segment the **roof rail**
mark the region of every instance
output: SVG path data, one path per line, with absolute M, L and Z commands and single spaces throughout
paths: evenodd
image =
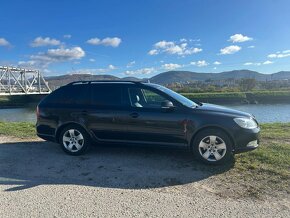
M 137 81 L 123 80 L 93 80 L 89 81 L 75 81 L 68 84 L 66 85 L 82 84 L 100 83 L 128 83 L 139 84 L 143 83 L 141 81 Z

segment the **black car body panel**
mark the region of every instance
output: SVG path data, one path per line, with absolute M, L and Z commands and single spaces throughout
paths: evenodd
M 235 123 L 233 119 L 238 117 L 255 119 L 250 114 L 211 104 L 197 104 L 192 107 L 184 105 L 170 95 L 160 89 L 156 85 L 134 82 L 81 82 L 70 84 L 60 88 L 42 100 L 38 106 L 38 112 L 36 128 L 38 136 L 46 140 L 58 142 L 61 129 L 65 126 L 72 123 L 82 126 L 95 142 L 107 142 L 126 143 L 173 146 L 184 147 L 190 147 L 195 136 L 198 132 L 206 128 L 217 128 L 223 130 L 232 139 L 233 151 L 237 153 L 248 150 L 254 149 L 254 147 L 247 147 L 248 143 L 255 140 L 259 141 L 259 127 L 252 129 L 246 129 L 242 128 Z M 156 94 L 159 98 L 163 98 L 173 103 L 174 107 L 170 108 L 156 107 L 156 102 L 152 101 L 152 106 L 146 107 L 138 107 L 139 104 L 144 104 L 144 101 L 151 102 L 150 98 Z M 134 97 L 137 92 L 137 99 L 135 103 L 137 106 L 133 106 L 132 92 Z M 147 97 L 145 92 L 148 92 Z

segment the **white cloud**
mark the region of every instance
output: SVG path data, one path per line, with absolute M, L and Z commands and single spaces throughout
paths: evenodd
M 280 58 L 289 57 L 290 55 L 289 53 L 285 53 L 287 54 L 271 54 L 267 56 L 270 58 Z
M 169 54 L 178 54 L 182 55 L 183 53 L 183 48 L 181 46 L 175 45 L 170 47 L 169 47 L 164 50 Z
M 241 47 L 236 45 L 233 45 L 220 49 L 220 54 L 225 55 L 229 54 L 233 54 L 241 50 Z
M 110 38 L 111 37 L 107 37 L 103 39 L 96 38 L 92 38 L 88 40 L 87 41 L 88 44 L 95 45 L 101 45 L 114 47 L 118 47 L 120 44 L 122 40 L 120 38 L 116 37 Z
M 121 39 L 116 37 L 112 38 L 106 37 L 108 38 L 106 38 L 102 40 L 102 44 L 106 46 L 118 47 L 121 42 Z
M 36 63 L 36 61 L 29 60 L 31 61 L 19 61 L 18 64 L 19 66 L 24 67 L 34 67 Z
M 153 49 L 149 51 L 148 54 L 151 55 L 156 55 L 160 52 L 157 51 L 159 50 Z
M 65 34 L 67 35 L 63 35 L 64 38 L 69 39 L 73 36 L 69 34 Z
M 222 63 L 218 61 L 216 61 L 212 64 L 216 65 L 220 65 Z
M 263 61 L 263 65 L 273 64 L 274 62 L 268 60 L 264 62 Z
M 31 55 L 30 58 L 31 61 L 34 61 L 34 65 L 37 67 L 46 67 L 50 64 L 54 63 L 63 62 L 74 60 L 78 60 L 85 56 L 85 54 L 84 50 L 80 47 L 73 47 L 71 48 L 66 48 L 50 49 L 46 52 L 45 53 L 41 52 L 36 55 Z
M 59 40 L 53 39 L 49 37 L 44 38 L 42 37 L 38 37 L 34 39 L 30 44 L 31 47 L 35 47 L 50 46 L 56 46 L 61 44 L 61 42 Z
M 200 67 L 208 66 L 210 64 L 208 63 L 204 60 L 199 60 L 201 61 L 194 62 L 190 62 L 190 65 L 194 65 Z
M 190 42 L 200 42 L 202 40 L 198 39 L 189 39 Z
M 89 61 L 91 62 L 95 62 L 95 59 L 94 58 L 90 58 Z
M 200 61 L 198 61 L 197 64 L 198 67 L 201 67 L 209 65 L 209 63 L 208 63 L 204 60 Z
M 87 39 L 87 43 L 94 45 L 99 45 L 101 41 L 99 38 L 92 38 L 88 40 Z
M 181 65 L 177 64 L 170 63 L 168 64 L 163 64 L 162 67 L 163 69 L 168 70 L 172 70 L 182 67 Z
M 247 47 L 249 48 L 255 48 L 255 46 L 253 45 L 249 46 Z
M 281 52 L 285 54 L 286 53 L 290 53 L 290 50 L 285 50 Z
M 137 63 L 134 61 L 132 61 L 128 63 L 126 67 L 129 68 L 135 65 Z
M 4 38 L 0 38 L 0 46 L 10 46 L 10 43 Z
M 154 48 L 149 51 L 148 54 L 151 55 L 156 55 L 161 53 L 172 54 L 180 55 L 182 56 L 189 55 L 203 51 L 202 50 L 201 48 L 191 47 L 186 43 L 186 39 L 181 39 L 180 42 L 176 43 L 171 41 L 164 41 L 166 40 L 160 41 L 154 44 Z
M 106 73 L 111 71 L 117 69 L 115 66 L 110 64 L 111 65 L 109 65 L 105 68 L 93 68 L 83 69 L 79 69 L 76 71 L 75 71 L 72 73 L 70 74 L 95 74 Z
M 271 58 L 277 58 L 277 54 L 270 54 L 266 57 Z
M 198 53 L 202 51 L 202 49 L 200 48 L 188 48 L 190 49 L 186 49 L 184 52 L 185 55 L 189 54 L 188 55 L 195 53 Z
M 253 65 L 255 64 L 251 62 L 247 62 L 243 64 L 246 66 Z
M 108 67 L 108 69 L 112 70 L 117 69 L 114 65 L 110 64 Z
M 60 47 L 62 48 L 54 49 L 49 49 L 45 52 L 40 52 L 34 55 L 31 55 L 27 61 L 20 61 L 19 60 L 18 65 L 22 67 L 28 67 L 36 69 L 43 70 L 47 69 L 48 66 L 55 63 L 59 63 L 63 62 L 72 61 L 73 64 L 77 64 L 81 63 L 77 60 L 79 60 L 85 56 L 85 54 L 84 50 L 80 47 L 74 47 L 68 48 Z
M 155 47 L 158 48 L 166 48 L 175 46 L 175 43 L 170 41 L 168 41 L 162 40 L 164 41 L 160 41 L 154 44 Z
M 290 55 L 290 50 L 285 50 L 281 52 L 279 52 L 279 51 L 275 53 L 271 54 L 268 55 L 268 58 L 280 58 L 289 57 Z
M 264 65 L 273 64 L 273 62 L 268 60 L 266 61 L 261 63 L 259 62 L 247 62 L 243 64 L 246 66 L 251 66 L 249 65 L 258 66 Z
M 80 47 L 74 47 L 70 48 L 64 48 L 52 49 L 48 49 L 47 53 L 44 54 L 44 56 L 45 56 L 58 61 L 65 61 L 70 60 L 79 59 L 85 56 L 85 54 L 84 50 Z
M 240 42 L 244 42 L 253 40 L 253 38 L 246 36 L 245 36 L 241 34 L 236 34 L 229 37 L 231 38 L 227 41 L 232 41 L 234 43 Z
M 125 71 L 124 74 L 127 75 L 137 75 L 144 74 L 142 75 L 146 74 L 150 74 L 156 71 L 153 67 L 149 68 L 144 68 L 136 70 L 129 71 Z

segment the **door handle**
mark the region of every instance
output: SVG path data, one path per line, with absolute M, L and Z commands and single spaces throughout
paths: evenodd
M 135 118 L 139 117 L 139 114 L 137 112 L 134 112 L 129 115 L 133 118 Z

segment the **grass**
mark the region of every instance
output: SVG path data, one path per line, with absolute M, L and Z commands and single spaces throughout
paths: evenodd
M 235 164 L 230 170 L 218 176 L 222 182 L 231 182 L 232 187 L 226 191 L 222 190 L 220 195 L 246 197 L 260 197 L 265 194 L 278 195 L 279 193 L 290 194 L 290 123 L 273 123 L 269 124 L 261 124 L 261 140 L 260 147 L 254 151 L 235 155 Z
M 268 96 L 290 96 L 290 92 L 289 90 L 271 91 L 263 90 L 265 91 L 255 91 L 251 92 L 257 97 Z
M 261 143 L 259 148 L 251 152 L 249 152 L 235 155 L 235 162 L 233 166 L 221 166 L 215 167 L 200 165 L 201 169 L 212 173 L 216 175 L 214 178 L 219 191 L 219 194 L 223 196 L 240 197 L 259 197 L 268 194 L 274 195 L 278 193 L 283 193 L 290 194 L 290 123 L 273 123 L 269 124 L 261 124 Z M 36 137 L 34 124 L 26 122 L 0 122 L 0 135 L 11 136 L 22 138 L 32 138 Z
M 262 102 L 266 100 L 266 101 L 277 100 L 284 101 L 288 99 L 289 101 L 290 99 L 290 91 L 288 90 L 284 90 L 282 91 L 259 91 L 239 92 L 218 92 L 198 93 L 181 93 L 181 94 L 190 99 L 201 99 L 201 100 L 205 99 L 209 100 L 214 99 L 228 100 L 232 99 L 237 101 L 246 100 L 247 98 L 246 94 L 252 94 L 252 96 Z
M 28 122 L 0 122 L 0 135 L 11 136 L 21 138 L 31 138 L 36 137 L 35 124 Z
M 240 98 L 245 98 L 245 93 L 239 92 L 218 92 L 214 93 L 180 93 L 183 95 L 189 98 L 191 97 L 200 98 L 233 98 L 231 97 Z

